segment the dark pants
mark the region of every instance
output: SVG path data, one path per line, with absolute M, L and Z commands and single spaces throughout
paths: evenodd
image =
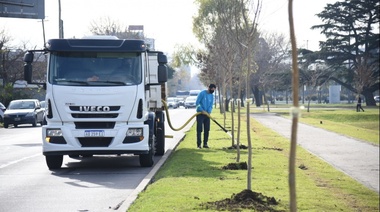
M 204 131 L 203 144 L 205 146 L 207 146 L 208 139 L 209 135 L 210 125 L 210 119 L 208 116 L 201 114 L 197 116 L 196 115 L 197 127 L 197 146 L 201 146 L 202 141 L 201 139 L 201 135 L 202 131 Z
M 361 105 L 362 104 L 358 103 L 356 108 L 357 112 L 360 112 L 361 109 L 364 113 L 364 110 Z

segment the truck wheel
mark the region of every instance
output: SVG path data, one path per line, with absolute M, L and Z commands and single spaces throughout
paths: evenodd
M 148 154 L 144 154 L 140 155 L 139 156 L 140 165 L 143 167 L 152 167 L 154 162 L 153 159 L 154 153 L 153 155 L 153 150 L 151 149 Z
M 9 127 L 8 123 L 4 123 L 4 128 L 8 128 Z
M 156 123 L 156 134 L 155 151 L 156 149 L 155 155 L 161 156 L 164 155 L 165 151 L 165 130 L 164 117 L 164 113 L 162 112 L 157 112 L 156 115 L 156 117 L 158 117 L 160 121 Z
M 140 166 L 141 165 L 143 167 L 152 167 L 154 163 L 154 150 L 152 144 L 153 143 L 154 143 L 154 141 L 154 140 L 153 141 L 153 142 L 149 142 L 150 143 L 149 146 L 149 150 L 148 154 L 143 154 L 139 155 Z M 151 139 L 153 139 L 155 139 L 155 138 L 154 134 Z
M 54 155 L 50 156 L 45 156 L 46 161 L 47 165 L 50 170 L 57 169 L 61 168 L 61 167 L 63 160 L 63 155 Z

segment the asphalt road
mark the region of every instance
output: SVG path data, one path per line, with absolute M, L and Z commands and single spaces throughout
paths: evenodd
M 379 146 L 373 145 L 366 142 L 355 139 L 305 124 L 299 123 L 298 125 L 297 142 L 303 148 L 327 162 L 339 170 L 345 173 L 372 190 L 379 192 Z M 289 119 L 278 116 L 274 113 L 254 113 L 251 116 L 265 126 L 275 131 L 290 140 L 291 132 L 291 120 Z
M 155 167 L 140 167 L 138 156 L 129 155 L 115 156 L 96 156 L 79 160 L 73 159 L 65 156 L 61 170 L 50 171 L 47 167 L 42 153 L 41 138 L 41 127 L 32 127 L 28 125 L 22 125 L 17 128 L 11 127 L 7 129 L 0 128 L 0 212 L 16 212 L 31 211 L 45 212 L 89 211 L 93 212 L 116 211 L 121 211 L 125 212 L 129 202 L 133 201 L 137 195 L 136 193 L 147 180 L 151 178 L 151 173 L 158 169 L 163 160 L 176 145 L 183 136 L 187 128 L 180 131 L 172 131 L 166 123 L 166 135 L 172 135 L 174 138 L 166 138 L 166 152 L 164 156 L 155 157 Z M 194 114 L 195 110 L 176 109 L 168 111 L 174 126 L 179 127 Z

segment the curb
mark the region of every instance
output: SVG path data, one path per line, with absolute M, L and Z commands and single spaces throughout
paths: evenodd
M 128 209 L 138 197 L 138 194 L 145 190 L 147 186 L 151 183 L 153 178 L 159 170 L 169 157 L 171 154 L 184 139 L 187 135 L 183 135 L 179 140 L 173 149 L 168 149 L 165 153 L 150 172 L 148 174 L 140 183 L 136 188 L 116 209 L 116 211 L 122 211 L 124 212 L 128 210 Z

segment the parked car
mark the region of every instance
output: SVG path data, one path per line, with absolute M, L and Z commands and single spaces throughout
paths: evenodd
M 37 99 L 23 99 L 19 100 L 15 100 L 11 101 L 7 109 L 4 114 L 4 128 L 8 128 L 11 123 L 14 127 L 16 127 L 21 124 L 31 124 L 35 127 L 39 122 L 42 126 L 43 120 L 43 111 L 41 108 L 40 101 Z
M 180 97 L 176 97 L 176 99 L 178 103 L 179 106 L 183 106 L 184 108 L 184 98 Z
M 168 108 L 172 108 L 175 109 L 179 107 L 179 104 L 176 98 L 174 97 L 171 97 L 167 98 L 167 104 Z
M 190 96 L 186 98 L 184 103 L 185 107 L 185 109 L 191 108 L 195 108 L 196 106 L 196 102 L 197 96 Z
M 377 102 L 380 102 L 380 96 L 374 96 L 374 100 Z
M 3 122 L 4 114 L 4 113 L 6 109 L 6 108 L 0 101 L 0 122 Z

